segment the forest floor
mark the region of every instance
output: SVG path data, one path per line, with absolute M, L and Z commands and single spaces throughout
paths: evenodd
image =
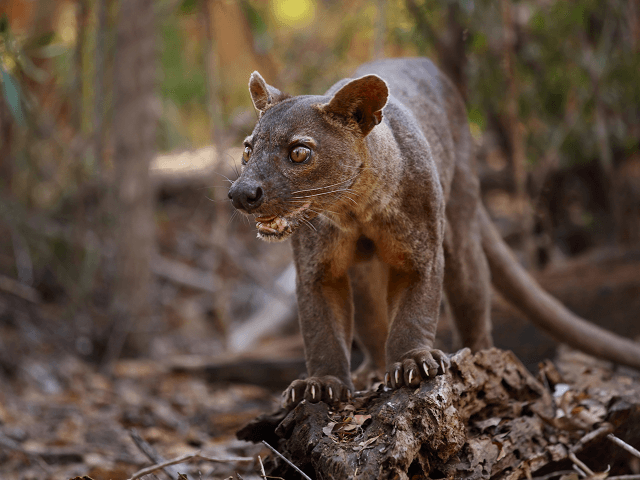
M 6 297 L 0 297 L 0 415 L 0 477 L 4 480 L 57 480 L 86 475 L 95 480 L 122 480 L 130 478 L 139 469 L 152 463 L 132 439 L 132 432 L 137 432 L 158 454 L 167 459 L 198 452 L 217 458 L 219 462 L 200 460 L 178 466 L 178 471 L 193 479 L 226 478 L 239 472 L 244 479 L 256 478 L 256 458 L 264 448 L 235 439 L 236 430 L 260 413 L 271 410 L 278 404 L 278 394 L 256 385 L 211 382 L 201 373 L 181 371 L 161 362 L 145 360 L 122 360 L 117 362 L 111 376 L 102 374 L 96 366 L 78 358 L 73 352 L 64 352 L 50 342 L 40 320 L 29 315 L 33 309 Z M 232 461 L 232 457 L 249 457 L 248 461 Z
M 186 474 L 188 479 L 259 478 L 260 459 L 270 455 L 268 448 L 235 439 L 235 432 L 258 415 L 276 410 L 282 389 L 304 370 L 302 345 L 295 323 L 296 314 L 289 281 L 283 275 L 290 262 L 289 246 L 257 243 L 253 227 L 240 220 L 214 219 L 217 206 L 208 202 L 203 192 L 191 186 L 161 193 L 157 212 L 158 256 L 165 261 L 154 264 L 163 328 L 154 335 L 152 355 L 148 358 L 118 360 L 106 371 L 82 330 L 89 315 L 106 316 L 95 304 L 87 310 L 71 308 L 55 294 L 45 302 L 12 291 L 0 282 L 0 480 L 65 480 L 84 475 L 94 480 L 124 480 L 146 466 L 186 455 L 202 455 L 170 468 L 170 472 Z M 539 274 L 540 283 L 577 313 L 631 338 L 640 336 L 640 252 L 597 253 Z M 496 345 L 513 350 L 528 369 L 535 374 L 539 361 L 554 355 L 556 345 L 496 297 L 493 314 Z M 250 329 L 263 326 L 249 321 L 266 306 L 282 302 L 277 325 L 268 326 L 262 333 Z M 450 333 L 445 319 L 438 327 L 439 346 L 450 351 Z M 618 470 L 632 474 L 640 474 L 640 460 L 629 457 Z M 247 333 L 247 323 L 254 343 L 238 347 L 233 340 Z M 0 250 L 0 266 L 13 263 L 5 247 Z M 157 471 L 145 478 L 167 478 L 164 473 Z M 577 375 L 583 366 L 567 367 Z M 227 294 L 224 306 L 215 301 Z

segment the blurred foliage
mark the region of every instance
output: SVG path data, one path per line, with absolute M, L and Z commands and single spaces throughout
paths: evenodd
M 238 82 L 234 70 L 249 72 L 261 65 L 243 63 L 244 59 L 259 58 L 277 74 L 267 80 L 292 93 L 319 93 L 361 63 L 380 56 L 425 55 L 438 59 L 439 42 L 451 34 L 449 17 L 452 5 L 458 7 L 457 21 L 463 25 L 465 55 L 463 61 L 470 121 L 475 135 L 498 127 L 505 108 L 506 75 L 502 64 L 505 42 L 500 2 L 481 0 L 424 0 L 418 1 L 388 0 L 383 13 L 378 10 L 382 3 L 365 0 L 346 2 L 310 0 L 237 0 L 233 2 L 211 2 L 214 17 L 230 24 L 236 38 L 221 38 L 222 29 L 214 34 L 216 44 L 221 50 L 242 47 L 241 37 L 249 35 L 254 57 L 240 57 L 247 52 L 234 52 L 241 65 L 221 61 L 217 72 L 223 125 L 230 126 L 240 110 L 251 108 L 245 82 Z M 636 78 L 640 65 L 637 26 L 626 0 L 607 2 L 591 0 L 571 1 L 523 0 L 511 2 L 514 26 L 515 72 L 518 84 L 519 117 L 527 132 L 527 155 L 531 164 L 555 149 L 565 164 L 591 161 L 597 157 L 597 137 L 594 133 L 595 106 L 600 103 L 605 110 L 608 139 L 616 155 L 627 155 L 638 147 L 640 85 Z M 161 38 L 160 61 L 160 91 L 164 104 L 162 148 L 168 150 L 210 143 L 209 115 L 207 111 L 206 42 L 203 0 L 158 1 L 158 31 Z M 3 97 L 18 123 L 25 125 L 25 106 L 45 111 L 38 96 L 29 97 L 28 81 L 43 82 L 51 75 L 60 88 L 53 95 L 72 101 L 78 87 L 73 80 L 78 25 L 74 17 L 79 2 L 60 2 L 54 31 L 13 33 L 6 14 L 0 22 L 0 71 Z M 91 133 L 93 91 L 96 0 L 82 0 L 89 10 L 82 54 L 82 132 Z M 384 52 L 374 52 L 375 24 L 383 20 Z M 243 16 L 240 20 L 216 9 L 220 5 L 236 5 Z M 31 58 L 57 58 L 43 69 Z M 414 4 L 420 14 L 414 15 L 406 4 Z M 65 123 L 65 118 L 53 118 L 56 123 Z M 113 11 L 117 2 L 109 2 Z

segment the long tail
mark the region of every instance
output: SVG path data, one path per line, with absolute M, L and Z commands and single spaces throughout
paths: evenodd
M 483 249 L 487 257 L 492 277 L 492 283 L 505 298 L 524 313 L 538 326 L 556 339 L 586 353 L 640 370 L 640 344 L 603 329 L 575 315 L 556 299 L 546 292 L 540 286 L 517 261 L 493 225 L 484 207 L 480 205 L 480 218 Z

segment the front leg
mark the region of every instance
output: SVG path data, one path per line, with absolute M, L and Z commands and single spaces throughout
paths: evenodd
M 307 371 L 309 375 L 306 379 L 294 381 L 283 394 L 283 405 L 287 408 L 291 408 L 304 399 L 311 402 L 323 401 L 330 403 L 347 400 L 350 396 L 353 386 L 350 374 L 350 353 L 353 331 L 353 304 L 349 279 L 346 273 L 336 276 L 331 274 L 331 269 L 324 265 L 315 265 L 306 258 L 297 258 L 297 293 L 300 325 L 304 343 Z
M 389 281 L 389 305 L 391 321 L 386 347 L 387 372 L 385 376 L 385 383 L 394 388 L 404 385 L 417 386 L 421 380 L 444 373 L 449 363 L 447 356 L 442 352 L 433 348 L 442 295 L 444 267 L 443 250 L 441 244 L 432 259 L 420 268 L 409 271 L 393 269 Z

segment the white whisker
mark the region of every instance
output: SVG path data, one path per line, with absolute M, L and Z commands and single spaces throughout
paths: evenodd
M 310 189 L 302 190 L 291 192 L 292 196 L 293 195 L 297 193 L 301 193 L 319 190 L 326 189 L 344 184 L 356 178 L 360 174 L 359 171 L 356 175 L 340 182 L 334 184 Z

